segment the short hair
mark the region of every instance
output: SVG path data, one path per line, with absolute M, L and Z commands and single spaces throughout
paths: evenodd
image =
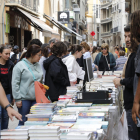
M 129 25 L 126 25 L 125 29 L 124 27 L 124 32 L 130 32 L 130 24 L 128 24 Z
M 54 43 L 56 42 L 56 38 L 53 38 L 49 40 L 49 44 Z
M 47 58 L 49 55 L 51 51 L 49 44 L 45 43 L 47 44 L 43 44 L 41 47 L 41 52 L 44 56 L 45 57 Z
M 83 48 L 87 51 L 91 50 L 90 49 L 90 46 L 85 42 L 83 40 L 83 43 L 82 41 L 80 45 L 84 47 Z
M 62 55 L 67 53 L 67 46 L 61 41 L 56 42 L 51 48 L 51 52 L 53 53 L 53 55 L 57 56 L 62 57 Z
M 76 51 L 80 52 L 81 50 L 82 52 L 83 46 L 81 45 L 75 44 L 71 46 L 69 50 L 69 53 L 70 51 L 72 55 L 75 54 Z
M 121 49 L 117 46 L 115 46 L 115 50 L 116 48 L 118 52 L 119 50 Z
M 119 55 L 122 56 L 126 55 L 125 54 L 125 52 L 123 51 L 119 51 Z
M 40 46 L 41 47 L 42 46 L 42 42 L 38 39 L 33 39 L 29 41 L 27 48 L 28 48 L 32 45 L 34 44 Z
M 44 48 L 47 46 L 49 46 L 49 44 L 47 43 L 43 44 L 42 44 L 41 48 L 43 49 Z
M 2 54 L 4 49 L 8 49 L 10 48 L 5 45 L 6 44 L 1 44 L 0 47 L 0 54 L 1 52 Z
M 71 43 L 66 41 L 63 42 L 66 44 L 67 48 L 68 51 L 71 45 Z
M 103 43 L 101 46 L 101 48 L 107 48 L 107 51 L 109 51 L 109 45 L 107 43 Z

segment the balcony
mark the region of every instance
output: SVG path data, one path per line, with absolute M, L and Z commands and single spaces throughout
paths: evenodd
M 15 6 L 23 9 L 27 9 L 25 10 L 34 14 L 37 14 L 38 16 L 38 4 L 37 0 L 6 0 L 6 4 L 4 5 L 9 6 Z
M 116 33 L 121 32 L 121 26 L 116 26 L 118 27 L 113 28 L 113 33 Z
M 113 27 L 110 32 L 111 33 L 113 33 Z
M 101 4 L 101 9 L 105 9 L 112 5 L 112 2 L 108 2 L 104 4 Z
M 112 22 L 112 17 L 108 17 L 108 18 L 101 20 L 101 24 Z
M 103 32 L 102 34 L 101 32 L 101 37 L 111 36 L 111 33 L 109 32 Z
M 78 14 L 79 12 L 80 14 L 80 9 L 78 4 L 73 4 L 73 11 Z

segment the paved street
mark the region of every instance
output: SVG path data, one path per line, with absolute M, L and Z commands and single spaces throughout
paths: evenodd
M 10 129 L 14 129 L 18 126 L 18 122 L 19 122 L 15 117 L 13 123 L 9 118 L 9 124 L 8 128 Z M 17 108 L 16 105 L 14 105 L 14 108 L 17 112 Z

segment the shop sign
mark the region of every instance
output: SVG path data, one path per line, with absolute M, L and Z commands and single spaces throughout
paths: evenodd
M 4 32 L 9 33 L 10 33 L 10 14 L 6 13 L 6 31 Z
M 58 12 L 58 21 L 64 24 L 68 24 L 69 22 L 69 12 L 65 12 L 61 11 L 63 12 Z

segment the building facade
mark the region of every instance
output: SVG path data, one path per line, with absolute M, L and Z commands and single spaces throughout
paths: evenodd
M 83 37 L 81 38 L 83 39 L 81 40 L 77 39 L 76 36 L 72 36 L 72 35 L 68 33 L 64 33 L 64 39 L 67 41 L 72 43 L 73 44 L 79 43 L 83 40 L 85 41 L 86 40 L 86 36 L 85 32 L 86 28 L 86 19 L 85 15 L 86 5 L 86 0 L 63 0 L 64 5 L 63 7 L 63 11 L 67 12 L 68 10 L 69 12 L 69 23 L 64 25 L 66 26 Z
M 127 22 L 128 15 L 125 10 L 125 0 L 106 0 L 101 2 L 101 40 L 103 44 L 104 42 L 109 44 L 109 46 L 114 46 L 118 45 L 119 46 L 121 45 L 125 47 L 124 34 L 124 27 L 126 26 Z
M 63 0 L 28 0 L 5 0 L 7 1 L 2 0 L 0 4 L 0 18 L 1 16 L 0 20 L 0 44 L 11 44 L 12 46 L 17 45 L 19 46 L 21 52 L 22 48 L 27 47 L 28 43 L 31 39 L 37 38 L 41 40 L 43 44 L 44 43 L 48 43 L 49 39 L 56 37 L 58 40 L 62 40 L 63 36 L 63 31 L 62 31 L 55 26 L 50 22 L 49 22 L 43 17 L 44 13 L 48 15 L 57 19 L 58 17 L 58 11 L 62 11 Z
M 86 13 L 87 21 L 88 37 L 88 42 L 92 43 L 94 46 L 100 46 L 101 44 L 100 38 L 101 36 L 100 31 L 101 33 L 100 28 L 100 20 L 101 16 L 100 9 L 101 4 L 100 6 L 100 0 L 88 0 L 88 11 Z M 95 37 L 91 36 L 91 32 L 93 31 L 95 32 L 95 36 L 93 36 Z

